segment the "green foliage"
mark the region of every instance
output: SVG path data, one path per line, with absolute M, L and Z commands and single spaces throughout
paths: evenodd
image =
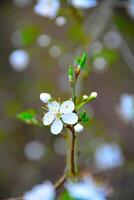
M 25 111 L 23 111 L 17 114 L 17 118 L 22 121 L 28 124 L 37 125 L 41 126 L 40 125 L 40 121 L 37 119 L 36 112 L 34 110 L 30 109 L 29 109 Z
M 80 120 L 84 123 L 88 122 L 89 121 L 89 117 L 85 111 L 84 111 L 80 113 Z
M 102 51 L 94 54 L 92 58 L 93 62 L 96 58 L 101 57 L 102 57 L 106 59 L 109 64 L 111 64 L 115 61 L 117 60 L 118 56 L 117 51 L 114 50 L 104 49 Z
M 74 77 L 74 68 L 71 64 L 69 67 L 68 74 L 69 81 L 73 81 Z
M 79 56 L 80 57 L 76 57 L 75 61 L 78 66 L 79 64 L 80 69 L 82 69 L 86 67 L 87 65 L 86 64 L 87 58 L 87 54 L 85 53 L 83 53 L 81 57 Z
M 130 18 L 127 18 L 122 15 L 116 13 L 116 14 L 113 18 L 117 26 L 120 30 L 122 34 L 126 34 L 124 35 L 130 37 L 133 39 L 134 35 L 134 25 L 133 20 L 130 20 Z
M 71 197 L 69 195 L 67 191 L 63 192 L 59 197 L 58 200 L 76 200 Z
M 21 31 L 21 38 L 23 45 L 28 45 L 34 42 L 36 39 L 40 32 L 38 27 L 34 25 L 30 25 L 23 27 L 23 29 Z

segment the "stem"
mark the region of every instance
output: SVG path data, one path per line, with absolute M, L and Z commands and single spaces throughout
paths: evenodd
M 75 105 L 76 99 L 76 94 L 75 83 L 72 87 L 73 91 L 73 99 Z
M 55 189 L 59 189 L 60 185 L 61 187 L 62 185 L 66 180 L 67 178 L 66 174 L 63 174 L 59 180 L 57 180 L 57 181 L 54 186 L 55 186 Z
M 77 175 L 77 170 L 76 155 L 76 140 L 77 138 L 73 127 L 69 127 L 69 129 L 71 132 L 70 140 L 69 149 L 69 153 L 68 158 L 69 156 L 67 164 L 68 166 L 68 175 L 74 177 Z

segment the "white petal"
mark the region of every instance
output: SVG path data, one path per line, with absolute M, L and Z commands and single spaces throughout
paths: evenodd
M 63 124 L 61 120 L 59 119 L 55 119 L 51 126 L 51 130 L 52 134 L 58 135 L 56 134 L 58 134 L 62 131 L 63 127 Z
M 68 114 L 63 114 L 62 117 L 62 121 L 63 119 L 64 123 L 69 124 L 73 124 L 77 123 L 78 119 L 78 117 L 76 113 L 66 113 Z
M 49 105 L 47 105 L 50 112 L 57 113 L 58 113 L 60 106 L 60 104 L 58 102 L 54 101 L 49 103 L 47 104 Z
M 74 107 L 74 102 L 70 100 L 63 102 L 60 107 L 60 111 L 62 114 L 66 113 L 70 113 L 74 111 L 75 105 Z
M 41 93 L 40 96 L 40 100 L 45 103 L 48 103 L 52 97 L 51 96 L 49 93 Z
M 74 130 L 79 133 L 80 132 L 82 132 L 84 128 L 80 123 L 78 123 L 74 126 Z
M 55 118 L 55 117 L 54 113 L 50 112 L 48 112 L 44 115 L 43 120 L 43 124 L 46 125 L 50 125 L 52 123 Z

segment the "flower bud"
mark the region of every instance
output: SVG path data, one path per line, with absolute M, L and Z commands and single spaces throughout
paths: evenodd
M 74 126 L 74 130 L 79 133 L 80 132 L 82 132 L 84 128 L 80 123 L 78 123 Z
M 50 94 L 48 93 L 41 93 L 40 96 L 40 100 L 45 103 L 48 103 L 52 98 Z
M 98 95 L 97 92 L 92 92 L 90 95 L 90 97 L 95 98 L 97 98 Z
M 82 99 L 83 97 L 83 100 L 87 100 L 88 98 L 88 96 L 87 95 L 83 95 Z

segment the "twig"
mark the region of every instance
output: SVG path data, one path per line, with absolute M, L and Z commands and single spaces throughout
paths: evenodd
M 55 186 L 55 189 L 59 189 L 60 186 L 62 186 L 62 184 L 66 181 L 67 177 L 66 173 L 65 175 L 64 173 L 58 181 L 56 181 L 56 182 L 54 186 Z

